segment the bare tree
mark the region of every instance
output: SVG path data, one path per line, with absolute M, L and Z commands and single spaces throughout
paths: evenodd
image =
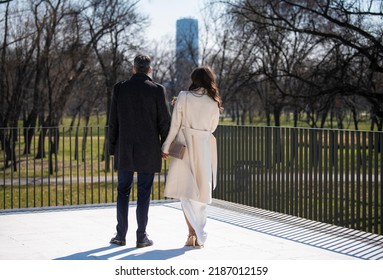
M 179 88 L 177 87 L 176 82 L 177 77 L 176 70 L 176 62 L 175 49 L 168 46 L 175 46 L 175 38 L 165 37 L 159 41 L 154 42 L 148 51 L 153 59 L 153 71 L 152 76 L 154 81 L 158 82 L 164 85 L 166 89 L 167 97 L 169 103 L 173 97 L 177 96 Z
M 18 120 L 23 108 L 23 101 L 27 94 L 33 78 L 33 73 L 31 65 L 33 65 L 33 56 L 35 45 L 30 43 L 29 34 L 26 30 L 19 29 L 10 24 L 8 18 L 10 12 L 15 13 L 13 20 L 21 19 L 23 17 L 18 10 L 11 11 L 9 1 L 6 6 L 4 32 L 3 42 L 1 52 L 0 81 L 1 100 L 0 125 L 4 128 L 9 128 L 9 131 L 1 130 L 6 135 L 0 135 L 2 139 L 2 146 L 5 151 L 6 156 L 4 164 L 5 168 L 9 167 L 9 161 L 12 161 L 14 170 L 16 170 L 16 165 L 15 144 L 19 133 L 18 126 Z
M 107 92 L 106 96 L 110 95 L 113 84 L 118 78 L 114 71 L 110 72 L 105 65 L 110 65 L 108 56 L 103 55 L 108 52 L 117 58 L 113 59 L 118 68 L 123 54 L 128 48 L 120 48 L 113 54 L 113 48 L 107 49 L 106 45 L 115 46 L 114 34 L 125 33 L 126 37 L 133 29 L 126 26 L 138 26 L 138 15 L 132 10 L 138 1 L 105 0 L 86 0 L 82 1 L 62 0 L 33 0 L 29 1 L 14 2 L 13 10 L 9 9 L 10 3 L 5 4 L 4 36 L 2 36 L 0 78 L 1 95 L 0 102 L 1 109 L 0 118 L 2 127 L 17 126 L 18 119 L 23 115 L 25 130 L 26 143 L 30 143 L 37 124 L 42 127 L 39 137 L 39 144 L 37 157 L 45 157 L 44 140 L 48 132 L 44 127 L 55 127 L 59 125 L 66 111 L 68 101 L 75 92 L 77 84 L 83 81 L 81 77 L 92 72 L 100 74 L 100 65 L 107 84 L 103 92 Z M 58 139 L 56 132 L 49 132 L 50 163 L 52 163 L 51 156 L 57 153 Z M 130 47 L 135 44 L 128 43 L 123 45 Z M 95 58 L 99 58 L 99 63 L 95 62 Z M 108 60 L 101 61 L 102 56 Z M 12 17 L 7 16 L 12 12 Z M 13 20 L 10 24 L 8 19 Z M 54 167 L 50 164 L 52 171 Z M 9 38 L 12 33 L 12 39 Z
M 104 94 L 106 98 L 106 123 L 108 123 L 109 117 L 109 112 L 111 101 L 111 95 L 113 87 L 118 81 L 126 79 L 130 76 L 130 61 L 133 56 L 131 52 L 138 50 L 140 45 L 143 45 L 142 37 L 140 37 L 140 31 L 147 25 L 147 18 L 140 15 L 136 10 L 138 1 L 134 0 L 124 1 L 112 0 L 114 1 L 104 1 L 99 5 L 103 5 L 105 10 L 110 10 L 110 15 L 114 22 L 113 26 L 107 29 L 101 40 L 94 40 L 92 46 L 98 62 L 100 66 L 100 72 L 104 85 Z M 108 133 L 105 133 L 105 139 L 103 157 L 106 155 L 108 138 L 107 140 Z M 89 21 L 90 30 L 92 34 L 95 23 Z M 106 157 L 106 165 L 109 169 L 109 157 Z
M 245 0 L 243 1 L 220 1 L 225 3 L 247 22 L 266 28 L 276 28 L 293 33 L 307 34 L 326 42 L 324 50 L 332 48 L 335 52 L 334 46 L 341 46 L 340 50 L 349 58 L 348 62 L 338 73 L 352 72 L 355 67 L 360 67 L 360 61 L 364 62 L 363 69 L 368 69 L 358 77 L 350 80 L 345 85 L 331 84 L 335 87 L 331 90 L 327 88 L 326 92 L 345 94 L 353 93 L 362 96 L 374 104 L 380 104 L 372 107 L 374 115 L 379 116 L 374 120 L 380 131 L 382 127 L 381 115 L 382 90 L 376 83 L 376 78 L 381 76 L 382 68 L 383 45 L 380 39 L 382 32 L 380 27 L 382 22 L 382 1 L 351 1 L 335 0 L 329 1 L 319 0 L 299 1 L 280 0 Z M 323 49 L 317 48 L 317 53 L 321 57 Z

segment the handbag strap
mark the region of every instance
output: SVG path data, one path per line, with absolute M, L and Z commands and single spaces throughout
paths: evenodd
M 186 92 L 185 105 L 184 116 L 182 120 L 181 126 L 180 126 L 178 131 L 177 134 L 178 135 L 182 128 L 182 127 L 186 127 L 186 114 L 187 102 L 187 98 L 188 92 Z
M 186 91 L 185 101 L 185 105 L 184 108 L 185 106 L 184 113 L 184 122 L 183 126 L 186 127 L 190 127 L 188 126 L 187 125 L 187 103 L 188 103 L 187 101 L 188 91 Z

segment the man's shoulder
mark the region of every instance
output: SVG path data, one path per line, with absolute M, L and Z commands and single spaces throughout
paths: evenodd
M 145 85 L 150 87 L 153 90 L 157 92 L 161 92 L 165 93 L 166 92 L 166 88 L 161 84 L 153 81 L 151 80 L 146 80 L 130 79 L 128 80 L 124 80 L 119 82 L 114 85 L 115 90 L 124 89 L 128 88 L 132 86 L 137 87 L 135 86 L 141 87 Z
M 115 84 L 114 85 L 115 90 L 116 89 L 120 88 L 120 87 L 128 82 L 128 80 L 124 80 L 120 81 Z
M 150 84 L 150 86 L 156 90 L 156 92 L 161 92 L 165 93 L 166 92 L 166 88 L 161 84 L 152 80 L 147 80 L 146 82 Z
M 153 81 L 154 84 L 158 87 L 163 90 L 165 90 L 165 87 L 161 84 Z

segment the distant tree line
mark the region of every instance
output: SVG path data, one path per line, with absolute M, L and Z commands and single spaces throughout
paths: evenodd
M 265 115 L 268 125 L 281 126 L 281 114 L 287 112 L 293 116 L 294 126 L 298 125 L 299 116 L 304 114 L 309 127 L 324 127 L 327 120 L 336 123 L 337 128 L 344 128 L 345 115 L 351 115 L 356 130 L 362 113 L 367 113 L 371 119 L 371 130 L 383 130 L 383 0 L 208 0 L 202 10 L 204 22 L 200 22 L 200 64 L 210 64 L 216 72 L 226 114 L 231 114 L 238 124 L 253 123 L 257 114 Z M 165 85 L 170 98 L 178 94 L 175 65 L 175 38 L 166 38 L 158 42 L 149 42 L 144 38 L 148 20 L 143 11 L 138 11 L 139 0 L 15 0 L 0 2 L 0 128 L 17 127 L 22 120 L 25 142 L 29 144 L 35 133 L 39 130 L 39 157 L 45 156 L 44 143 L 48 137 L 51 154 L 56 153 L 58 137 L 41 128 L 59 126 L 65 116 L 71 117 L 71 126 L 75 126 L 81 117 L 87 124 L 91 116 L 100 112 L 108 114 L 112 90 L 115 83 L 130 76 L 131 60 L 137 52 L 144 51 L 153 57 L 153 79 Z M 0 130 L 1 147 L 9 159 L 13 157 L 17 135 Z
M 148 20 L 137 12 L 137 0 L 19 0 L 5 2 L 0 5 L 0 38 L 0 128 L 18 127 L 20 119 L 24 128 L 25 143 L 30 143 L 37 128 L 43 128 L 39 134 L 39 157 L 45 157 L 44 143 L 48 127 L 58 127 L 65 115 L 70 115 L 74 124 L 77 115 L 88 120 L 95 112 L 108 110 L 113 86 L 116 82 L 129 76 L 130 60 L 142 42 L 141 30 Z M 5 130 L 0 130 L 1 147 L 6 151 L 6 167 L 10 158 L 14 157 L 15 142 L 18 136 L 17 130 L 10 133 Z M 55 133 L 51 133 L 48 140 L 51 153 L 56 153 L 58 138 Z
M 205 20 L 200 25 L 200 63 L 212 65 L 216 73 L 227 114 L 231 114 L 238 124 L 253 123 L 256 115 L 261 114 L 266 117 L 267 125 L 281 126 L 281 114 L 285 112 L 293 116 L 294 127 L 298 125 L 299 117 L 303 114 L 308 126 L 316 128 L 323 128 L 329 120 L 335 127 L 341 129 L 345 127 L 344 123 L 346 116 L 350 116 L 357 131 L 362 116 L 370 116 L 370 130 L 383 130 L 383 82 L 382 78 L 383 58 L 383 0 L 209 0 L 202 10 Z M 162 81 L 174 81 L 174 53 L 159 51 L 157 47 L 155 59 L 160 59 L 163 68 L 172 69 L 162 76 Z M 164 42 L 161 50 L 169 49 L 169 44 Z M 171 93 L 176 95 L 179 88 L 173 87 Z M 191 45 L 187 50 L 194 51 Z M 185 55 L 193 57 L 193 53 Z
M 242 123 L 246 117 L 251 120 L 254 113 L 254 108 L 265 113 L 269 126 L 273 117 L 276 126 L 280 125 L 280 118 L 283 111 L 294 113 L 294 123 L 297 124 L 298 115 L 303 112 L 310 127 L 324 127 L 326 121 L 330 118 L 336 122 L 339 129 L 344 128 L 343 121 L 347 112 L 351 114 L 356 130 L 362 113 L 367 112 L 371 117 L 371 129 L 383 130 L 383 115 L 383 1 L 379 0 L 223 0 L 210 2 L 210 16 L 217 12 L 214 18 L 216 39 L 215 48 L 219 51 L 206 58 L 206 62 L 213 64 L 219 78 L 221 91 L 227 106 L 242 114 Z

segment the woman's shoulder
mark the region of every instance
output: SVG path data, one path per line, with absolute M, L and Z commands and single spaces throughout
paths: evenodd
M 180 91 L 178 95 L 178 97 L 182 97 L 187 95 L 189 92 L 190 91 Z
M 180 91 L 178 95 L 175 97 L 175 101 L 173 101 L 176 107 L 180 109 L 183 107 L 184 101 L 186 97 L 186 92 L 184 91 Z
M 188 94 L 190 92 L 186 91 L 180 91 L 177 97 L 177 100 L 184 100 Z

